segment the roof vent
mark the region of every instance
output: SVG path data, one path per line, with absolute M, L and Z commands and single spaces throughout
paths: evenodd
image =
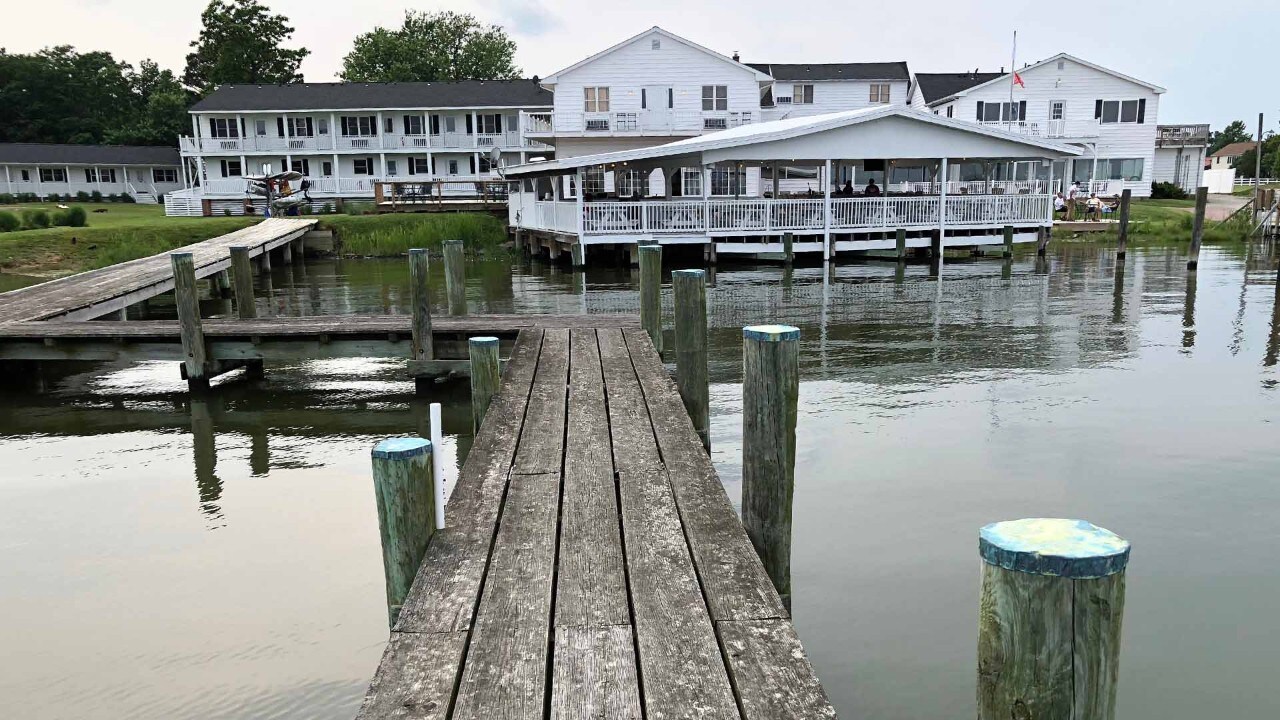
M 732 57 L 733 61 L 738 62 L 740 62 L 740 57 L 739 52 L 735 50 L 733 53 Z

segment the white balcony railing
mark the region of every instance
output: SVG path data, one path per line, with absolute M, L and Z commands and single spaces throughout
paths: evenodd
M 180 151 L 187 154 L 203 152 L 216 153 L 274 152 L 287 153 L 327 152 L 349 150 L 372 150 L 383 151 L 413 149 L 487 149 L 492 147 L 541 149 L 547 147 L 544 143 L 524 139 L 519 131 L 512 130 L 500 133 L 469 134 L 465 132 L 452 132 L 412 135 L 398 133 L 364 136 L 344 136 L 320 135 L 305 137 L 253 136 L 242 138 L 201 138 L 179 137 Z
M 662 134 L 698 134 L 731 128 L 760 121 L 759 113 L 748 111 L 691 111 L 662 109 L 654 110 L 595 112 L 567 112 L 555 113 L 553 121 L 550 114 L 524 114 L 525 133 L 548 134 L 555 132 L 575 132 L 606 135 L 639 133 Z
M 554 133 L 553 113 L 547 112 L 528 112 L 522 111 L 520 114 L 521 129 L 527 134 L 549 135 Z

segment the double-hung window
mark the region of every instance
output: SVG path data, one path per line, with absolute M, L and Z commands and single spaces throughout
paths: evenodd
M 888 104 L 890 101 L 890 93 L 891 85 L 887 83 L 870 83 L 869 102 L 873 104 Z
M 289 130 L 289 134 L 294 137 L 312 137 L 314 134 L 313 130 L 314 128 L 313 119 L 308 117 L 289 117 L 286 121 Z
M 360 136 L 365 137 L 377 135 L 377 121 L 376 116 L 342 116 L 340 119 L 340 131 L 343 136 Z
M 424 128 L 423 117 L 420 115 L 405 115 L 403 118 L 403 124 L 404 134 L 410 136 L 425 135 Z
M 481 114 L 476 117 L 479 125 L 478 133 L 486 135 L 502 134 L 502 114 Z
M 727 111 L 727 86 L 719 85 L 707 85 L 702 87 L 702 111 Z
M 239 130 L 235 118 L 209 118 L 210 138 L 235 138 L 239 137 Z
M 86 168 L 85 173 L 86 183 L 116 183 L 116 174 L 114 168 Z
M 977 101 L 977 119 L 984 122 L 1014 122 L 1022 120 L 1025 112 L 1025 101 L 1020 101 L 1016 103 L 1000 102 L 989 102 Z
M 172 168 L 152 168 L 152 179 L 153 183 L 174 183 L 178 182 L 177 174 L 177 170 Z
M 373 158 L 355 158 L 353 161 L 353 174 L 369 176 L 374 175 L 374 162 Z
M 610 108 L 610 87 L 584 87 L 584 112 L 608 112 Z
M 242 176 L 242 166 L 240 160 L 231 160 L 223 159 L 221 163 L 222 176 L 225 178 L 238 177 Z
M 1145 122 L 1145 109 L 1146 103 L 1145 99 L 1127 100 L 1100 100 L 1095 100 L 1095 120 L 1102 124 L 1113 124 L 1122 123 L 1141 124 Z
M 814 84 L 803 84 L 793 86 L 792 104 L 813 104 L 814 100 Z
M 40 168 L 39 173 L 41 182 L 48 183 L 53 182 L 62 183 L 67 182 L 67 176 L 64 168 Z

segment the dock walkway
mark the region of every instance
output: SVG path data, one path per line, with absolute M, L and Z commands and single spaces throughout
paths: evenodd
M 175 288 L 171 260 L 167 252 L 50 281 L 0 294 L 0 324 L 55 319 L 88 320 L 105 315 Z M 298 240 L 314 227 L 318 220 L 278 218 L 266 220 L 247 228 L 177 249 L 192 253 L 197 279 L 226 270 L 230 267 L 230 247 L 245 246 L 251 258 Z
M 514 345 L 499 394 L 493 400 L 449 502 L 446 528 L 433 535 L 358 717 L 472 720 L 496 718 L 828 718 L 836 716 L 800 645 L 785 608 L 754 551 L 654 347 L 642 329 L 572 327 L 522 329 Z

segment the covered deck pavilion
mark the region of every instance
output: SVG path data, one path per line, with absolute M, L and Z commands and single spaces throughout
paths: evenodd
M 951 247 L 1001 243 L 1004 227 L 1014 227 L 1016 242 L 1034 242 L 1052 226 L 1052 182 L 958 182 L 953 171 L 960 164 L 990 168 L 1009 162 L 1042 162 L 1052 174 L 1052 161 L 1080 155 L 1080 148 L 900 107 L 884 107 L 761 123 L 647 148 L 525 164 L 506 169 L 505 178 L 515 182 L 509 201 L 509 222 L 521 242 L 530 237 L 550 248 L 553 257 L 568 249 L 576 265 L 585 264 L 589 249 L 609 247 L 632 250 L 639 244 L 704 245 L 709 260 L 722 253 L 770 254 L 783 252 L 782 236 L 791 233 L 795 253 L 819 253 L 828 261 L 839 253 L 895 248 L 897 230 L 906 230 L 908 247 Z M 784 178 L 789 172 L 814 179 L 799 183 Z

